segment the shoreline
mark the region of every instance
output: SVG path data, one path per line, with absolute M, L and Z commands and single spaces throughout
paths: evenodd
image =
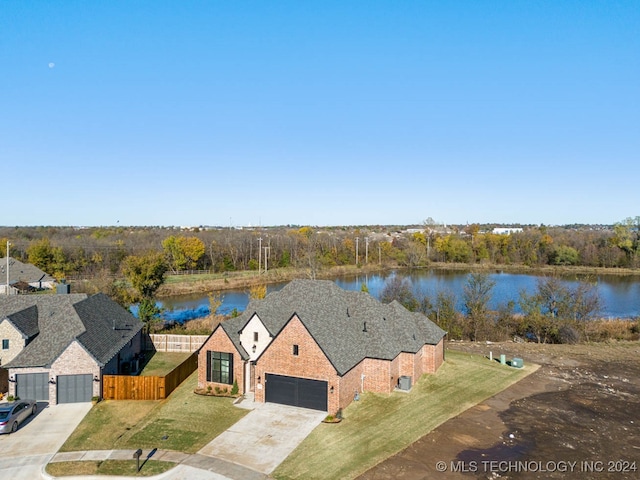
M 631 277 L 636 276 L 640 278 L 640 269 L 570 266 L 551 266 L 529 267 L 525 265 L 477 264 L 454 264 L 438 262 L 424 267 L 414 268 L 387 265 L 345 266 L 333 267 L 316 272 L 315 279 L 332 279 L 338 277 L 381 273 L 397 271 L 451 270 L 475 272 L 524 274 L 540 276 L 604 276 Z M 299 278 L 312 278 L 309 269 L 280 268 L 259 274 L 254 271 L 249 271 L 176 275 L 167 275 L 167 281 L 160 288 L 156 294 L 159 299 L 173 296 L 241 289 L 290 281 Z

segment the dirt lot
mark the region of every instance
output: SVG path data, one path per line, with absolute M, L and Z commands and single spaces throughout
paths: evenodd
M 494 344 L 457 342 L 449 344 L 449 348 L 486 355 L 492 350 L 494 358 L 504 353 L 508 359 L 518 357 L 542 365 L 537 371 L 520 382 L 442 425 L 403 451 L 381 463 L 361 476 L 360 480 L 472 479 L 495 479 L 499 478 L 520 479 L 572 478 L 589 479 L 640 479 L 640 342 L 629 342 L 583 345 L 547 345 L 511 343 Z

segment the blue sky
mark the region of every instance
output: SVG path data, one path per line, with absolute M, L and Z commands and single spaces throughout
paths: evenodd
M 611 223 L 640 214 L 640 8 L 638 1 L 225 1 L 73 1 L 4 0 L 0 6 L 0 151 L 3 205 L 0 225 L 322 225 L 419 224 L 429 217 L 444 223 Z

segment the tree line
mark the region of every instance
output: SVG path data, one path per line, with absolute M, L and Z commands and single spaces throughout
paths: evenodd
M 638 340 L 640 332 L 640 320 L 629 321 L 625 320 L 606 321 L 598 319 L 601 303 L 596 287 L 588 282 L 579 282 L 574 286 L 569 286 L 555 277 L 541 277 L 537 282 L 535 292 L 520 291 L 518 302 L 510 301 L 493 309 L 489 307 L 495 282 L 485 273 L 469 273 L 464 287 L 461 302 L 449 291 L 440 291 L 433 295 L 415 295 L 409 279 L 394 275 L 387 281 L 381 293 L 380 300 L 386 304 L 396 300 L 409 310 L 423 313 L 444 330 L 450 340 L 493 341 L 503 341 L 513 339 L 517 341 L 532 341 L 540 343 L 572 343 L 613 339 Z M 459 302 L 463 308 L 458 308 Z
M 238 229 L 228 228 L 183 230 L 157 227 L 100 227 L 79 229 L 68 227 L 0 227 L 0 255 L 6 255 L 6 243 L 10 241 L 10 256 L 35 265 L 58 279 L 103 274 L 122 275 L 126 257 L 144 255 L 154 252 L 163 256 L 168 272 L 177 273 L 188 270 L 204 270 L 215 272 L 258 270 L 293 267 L 306 269 L 313 279 L 319 270 L 336 266 L 369 264 L 392 268 L 396 266 L 414 268 L 427 267 L 433 262 L 456 264 L 522 265 L 532 267 L 549 265 L 623 268 L 637 268 L 640 264 L 640 217 L 630 217 L 607 228 L 594 228 L 587 226 L 558 227 L 534 226 L 524 227 L 523 231 L 506 235 L 491 233 L 491 226 L 478 224 L 443 227 L 429 221 L 411 230 L 385 226 L 316 228 L 312 227 L 266 227 L 259 229 Z

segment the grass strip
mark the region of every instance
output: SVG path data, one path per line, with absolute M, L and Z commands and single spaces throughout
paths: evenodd
M 92 408 L 61 448 L 61 452 L 92 450 L 131 449 L 153 449 L 172 450 L 187 453 L 195 453 L 245 415 L 248 411 L 232 406 L 233 399 L 210 396 L 197 395 L 193 392 L 197 385 L 197 371 L 188 378 L 165 400 L 154 401 L 134 400 L 118 401 L 108 400 L 98 403 Z
M 278 479 L 343 479 L 354 478 L 383 460 L 407 447 L 442 423 L 506 388 L 536 370 L 537 366 L 528 364 L 522 369 L 516 369 L 493 362 L 481 356 L 447 350 L 445 362 L 435 375 L 424 375 L 413 387 L 410 393 L 397 392 L 387 395 L 367 392 L 362 395 L 360 401 L 352 402 L 343 412 L 344 419 L 340 424 L 320 424 L 271 475 Z
M 175 368 L 184 362 L 191 354 L 191 352 L 156 352 L 151 353 L 147 351 L 147 355 L 151 355 L 151 356 L 140 374 L 143 376 L 165 376 L 171 372 Z
M 149 460 L 144 463 L 138 473 L 137 468 L 137 462 L 134 460 L 105 460 L 103 461 L 83 461 L 59 462 L 48 464 L 45 471 L 50 475 L 56 477 L 87 475 L 106 475 L 136 477 L 145 477 L 157 475 L 167 471 L 177 465 L 172 462 Z

